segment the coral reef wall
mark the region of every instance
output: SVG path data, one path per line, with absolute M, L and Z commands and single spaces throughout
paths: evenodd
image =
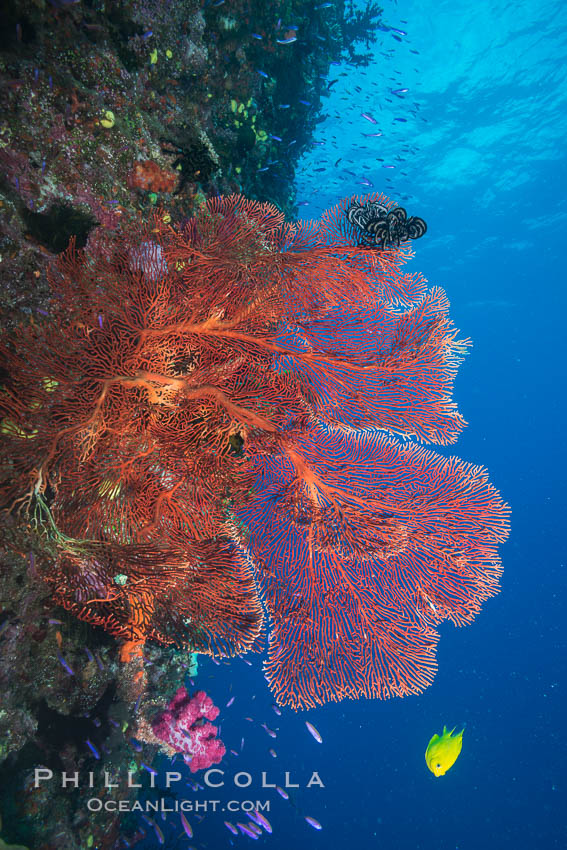
M 2 4 L 0 38 L 0 305 L 4 329 L 31 324 L 48 309 L 48 268 L 74 237 L 80 249 L 101 224 L 111 232 L 135 214 L 147 218 L 154 208 L 165 207 L 174 221 L 190 216 L 207 197 L 234 192 L 275 203 L 288 215 L 294 212 L 293 171 L 320 118 L 330 64 L 346 53 L 353 64 L 365 64 L 380 10 L 371 2 L 365 12 L 350 12 L 341 0 L 318 10 L 296 0 L 235 0 L 230 4 L 202 4 L 196 0 L 82 0 L 8 0 Z M 55 607 L 38 578 L 37 548 L 25 525 L 8 518 L 2 526 L 0 560 L 0 807 L 4 816 L 1 841 L 43 848 L 114 847 L 119 827 L 113 817 L 84 817 L 84 798 L 93 788 L 62 795 L 57 784 L 34 788 L 33 765 L 54 771 L 128 767 L 136 771 L 151 763 L 157 748 L 134 740 L 139 669 L 121 664 L 113 637 Z M 174 693 L 194 661 L 189 652 L 148 645 L 145 651 L 145 699 L 159 703 L 158 693 Z M 121 789 L 123 800 L 136 791 Z M 363 42 L 367 53 L 355 52 Z

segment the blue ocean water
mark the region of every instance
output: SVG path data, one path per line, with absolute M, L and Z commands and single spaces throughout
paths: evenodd
M 200 824 L 190 812 L 197 848 L 242 847 L 252 839 L 232 836 L 222 821 L 244 821 L 242 813 L 228 811 L 229 803 L 270 802 L 265 812 L 274 831 L 257 842 L 275 850 L 358 847 L 400 850 L 549 850 L 567 847 L 565 714 L 564 515 L 564 291 L 567 278 L 564 255 L 567 214 L 565 165 L 567 8 L 562 2 L 407 2 L 386 5 L 383 16 L 389 25 L 408 33 L 399 40 L 384 31 L 376 47 L 376 61 L 367 68 L 336 66 L 315 145 L 297 172 L 301 217 L 315 217 L 342 197 L 382 190 L 428 222 L 428 234 L 416 244 L 411 270 L 419 270 L 449 293 L 453 321 L 475 344 L 456 378 L 455 398 L 469 425 L 456 446 L 443 452 L 489 467 L 491 479 L 512 507 L 512 535 L 502 551 L 505 568 L 501 594 L 485 603 L 475 622 L 464 629 L 442 624 L 436 681 L 424 694 L 399 700 L 342 702 L 304 713 L 274 713 L 259 657 L 220 665 L 203 658 L 198 681 L 221 707 L 221 735 L 230 753 L 212 779 L 223 787 L 176 793 L 209 805 Z M 446 777 L 436 778 L 425 768 L 424 751 L 432 733 L 466 723 L 462 755 Z M 163 826 L 169 847 L 187 847 L 177 815 L 169 815 Z M 288 772 L 289 801 L 261 782 L 284 785 Z M 324 741 L 319 745 L 305 728 L 306 718 L 317 727 Z M 305 815 L 317 819 L 323 827 L 318 832 L 305 822 Z M 315 771 L 324 786 L 305 787 Z

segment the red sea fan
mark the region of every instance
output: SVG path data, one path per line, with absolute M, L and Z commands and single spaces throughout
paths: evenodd
M 458 340 L 455 329 L 447 316 L 448 303 L 443 290 L 433 289 L 424 294 L 416 305 L 401 311 L 383 305 L 365 310 L 334 308 L 321 317 L 296 323 L 291 333 L 283 334 L 277 342 L 286 349 L 286 356 L 279 359 L 279 367 L 308 383 L 316 392 L 313 401 L 313 410 L 326 421 L 335 421 L 358 427 L 374 426 L 388 431 L 442 444 L 454 442 L 465 424 L 451 399 L 452 383 L 469 340 Z
M 435 624 L 446 617 L 459 624 L 472 619 L 482 600 L 496 591 L 499 568 L 495 545 L 505 537 L 507 510 L 480 469 L 435 455 L 411 440 L 453 443 L 464 423 L 451 400 L 452 382 L 468 341 L 456 339 L 444 293 L 400 269 L 410 253 L 406 246 L 377 250 L 358 243 L 346 218 L 347 200 L 316 222 L 289 226 L 275 207 L 234 196 L 209 200 L 192 220 L 176 229 L 158 214 L 147 225 L 125 224 L 119 233 L 92 235 L 86 253 L 70 248 L 51 273 L 53 295 L 49 319 L 17 330 L 1 346 L 6 385 L 0 395 L 2 436 L 0 497 L 8 508 L 26 510 L 45 539 L 41 570 L 56 600 L 82 619 L 103 626 L 132 648 L 148 638 L 226 655 L 257 647 L 263 620 L 259 588 L 271 617 L 268 672 L 278 700 L 299 707 L 346 696 L 412 693 L 428 685 L 434 672 Z
M 157 215 L 146 225 L 125 225 L 119 233 L 97 232 L 84 253 L 71 246 L 51 272 L 52 299 L 49 319 L 20 328 L 4 341 L 1 352 L 6 378 L 0 398 L 3 437 L 1 494 L 5 507 L 25 507 L 51 546 L 43 571 L 57 601 L 82 618 L 103 626 L 129 644 L 141 644 L 146 637 L 224 653 L 242 652 L 251 647 L 261 631 L 262 613 L 250 566 L 228 508 L 229 499 L 238 502 L 251 486 L 253 469 L 241 448 L 247 434 L 254 434 L 266 452 L 293 418 L 299 423 L 311 414 L 298 382 L 272 370 L 274 329 L 295 303 L 301 314 L 316 317 L 334 301 L 341 281 L 349 277 L 348 265 L 337 263 L 326 247 L 306 252 L 284 249 L 296 231 L 274 207 L 235 196 L 211 201 L 182 230 L 172 229 Z M 371 292 L 362 274 L 353 273 L 349 290 L 351 299 L 370 300 Z M 322 287 L 314 269 L 330 280 Z
M 249 546 L 256 564 L 271 621 L 267 674 L 278 702 L 300 708 L 346 697 L 385 697 L 419 692 L 431 683 L 435 672 L 436 624 L 447 618 L 460 625 L 472 621 L 483 600 L 497 593 L 500 567 L 496 546 L 507 536 L 507 508 L 487 480 L 486 471 L 453 458 L 444 458 L 415 443 L 402 443 L 376 430 L 346 430 L 320 426 L 296 441 L 278 456 L 260 459 L 258 482 L 247 506 L 237 513 L 251 531 Z

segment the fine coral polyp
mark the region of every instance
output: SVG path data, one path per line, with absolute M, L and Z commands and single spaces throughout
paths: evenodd
M 1 395 L 3 503 L 27 510 L 44 540 L 40 571 L 57 601 L 78 617 L 104 627 L 123 642 L 123 658 L 133 654 L 149 639 L 227 656 L 261 646 L 264 603 L 271 615 L 267 672 L 278 701 L 298 708 L 345 697 L 403 695 L 424 689 L 435 672 L 436 624 L 447 618 L 458 624 L 472 620 L 482 601 L 497 591 L 500 568 L 496 547 L 507 535 L 507 509 L 481 469 L 436 455 L 419 442 L 454 443 L 464 423 L 451 399 L 452 382 L 469 341 L 457 339 L 442 289 L 429 289 L 423 277 L 402 273 L 409 245 L 362 244 L 347 210 L 393 205 L 381 196 L 345 200 L 317 222 L 286 224 L 277 208 L 236 196 L 209 199 L 183 226 L 175 227 L 159 212 L 147 224 L 125 223 L 119 232 L 93 232 L 86 252 L 70 247 L 51 272 L 52 297 L 49 319 L 18 329 L 1 347 L 7 381 Z

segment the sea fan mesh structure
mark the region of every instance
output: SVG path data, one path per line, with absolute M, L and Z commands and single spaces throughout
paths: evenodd
M 447 618 L 459 625 L 472 621 L 482 601 L 496 592 L 500 570 L 495 551 L 504 534 L 501 504 L 483 469 L 452 458 L 444 458 L 413 442 L 401 443 L 377 429 L 358 431 L 322 425 L 297 440 L 295 446 L 262 462 L 255 496 L 238 516 L 253 530 L 249 545 L 260 571 L 262 591 L 272 618 L 267 674 L 277 700 L 299 708 L 345 697 L 384 697 L 418 692 L 431 683 L 435 672 L 436 624 Z
M 53 294 L 48 320 L 18 328 L 1 346 L 6 382 L 0 396 L 2 423 L 2 501 L 7 509 L 25 511 L 44 540 L 40 569 L 56 600 L 80 618 L 105 627 L 130 649 L 150 639 L 226 656 L 260 647 L 265 607 L 269 616 L 268 676 L 278 701 L 296 708 L 344 697 L 402 695 L 424 689 L 435 673 L 436 624 L 446 617 L 459 624 L 472 620 L 482 600 L 496 592 L 500 567 L 496 547 L 506 536 L 508 510 L 479 468 L 433 454 L 419 442 L 454 443 L 464 423 L 451 399 L 453 379 L 469 341 L 456 338 L 444 292 L 401 270 L 411 252 L 406 243 L 383 251 L 360 244 L 346 213 L 353 203 L 393 206 L 384 196 L 346 199 L 317 222 L 288 225 L 276 208 L 237 196 L 211 199 L 184 226 L 172 227 L 161 213 L 148 222 L 92 235 L 86 253 L 71 246 L 50 274 Z

